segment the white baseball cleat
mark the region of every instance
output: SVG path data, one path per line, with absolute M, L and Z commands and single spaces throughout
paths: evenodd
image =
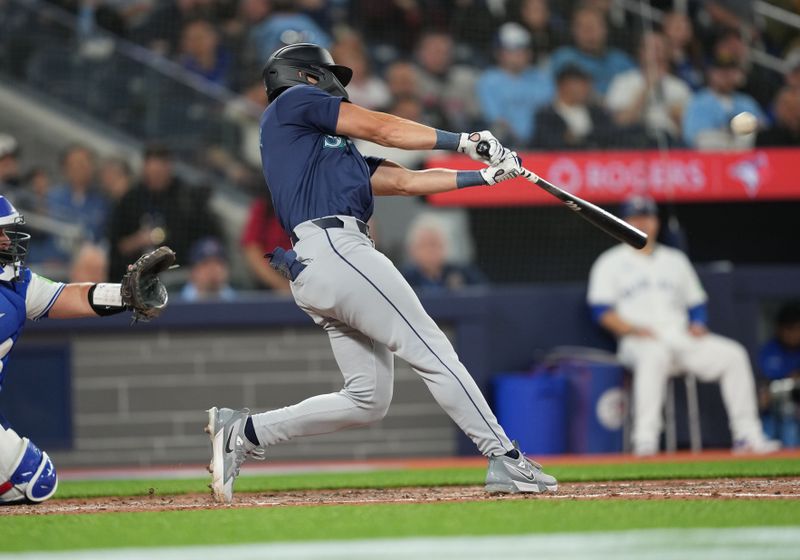
M 215 501 L 230 504 L 233 498 L 233 485 L 243 462 L 249 457 L 261 460 L 265 460 L 265 448 L 252 445 L 247 439 L 243 431 L 250 411 L 246 409 L 239 411 L 233 409 L 212 407 L 208 411 L 208 424 L 204 429 L 210 436 L 212 447 L 212 458 L 208 469 L 212 476 L 211 488 Z

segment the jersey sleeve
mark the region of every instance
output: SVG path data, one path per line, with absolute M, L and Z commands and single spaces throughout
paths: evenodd
M 683 269 L 686 304 L 687 308 L 692 309 L 707 302 L 707 296 L 704 290 L 697 274 L 694 268 L 685 254 L 679 253 Z
M 281 95 L 278 102 L 277 112 L 282 122 L 300 125 L 315 129 L 325 134 L 335 135 L 340 105 L 343 98 L 334 96 L 315 87 L 302 85 L 292 87 Z
M 385 158 L 376 157 L 370 156 L 363 156 L 366 162 L 368 167 L 370 176 L 372 176 L 380 165 L 385 161 Z
M 55 282 L 37 274 L 31 272 L 31 277 L 26 294 L 26 314 L 28 319 L 37 320 L 46 317 L 51 308 L 65 287 L 65 283 Z
M 600 307 L 611 308 L 616 304 L 617 300 L 616 290 L 614 288 L 614 269 L 613 262 L 609 260 L 608 255 L 602 255 L 594 264 L 590 272 L 587 299 L 588 304 L 593 308 Z

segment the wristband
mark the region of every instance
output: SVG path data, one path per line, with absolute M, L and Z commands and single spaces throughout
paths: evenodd
M 435 129 L 436 135 L 436 142 L 433 149 L 441 149 L 445 150 L 456 151 L 458 148 L 460 140 L 460 135 L 456 133 Z
M 479 171 L 457 171 L 456 180 L 457 188 L 461 189 L 462 188 L 474 186 L 485 186 L 487 183 Z
M 98 283 L 91 286 L 88 293 L 88 302 L 95 313 L 99 316 L 107 316 L 116 314 L 126 310 L 122 301 L 121 290 L 121 284 Z

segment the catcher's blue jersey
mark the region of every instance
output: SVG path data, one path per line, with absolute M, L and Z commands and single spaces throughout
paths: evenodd
M 4 378 L 10 354 L 14 344 L 22 332 L 27 318 L 35 320 L 45 317 L 63 289 L 64 284 L 54 282 L 33 273 L 27 268 L 22 268 L 18 280 L 5 280 L 1 278 L 12 276 L 4 272 L 0 277 L 0 389 Z
M 365 222 L 371 217 L 374 205 L 371 184 L 371 176 L 384 159 L 363 156 L 348 138 L 335 135 L 341 99 L 310 85 L 296 85 L 283 92 L 267 109 L 262 116 L 260 135 L 263 173 L 272 195 L 274 209 L 285 231 L 290 232 L 299 224 L 308 220 L 333 215 L 353 216 Z

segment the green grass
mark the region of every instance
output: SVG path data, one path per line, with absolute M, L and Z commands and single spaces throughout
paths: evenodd
M 578 501 L 530 500 L 428 504 L 384 504 L 374 505 L 202 510 L 136 513 L 4 517 L 0 523 L 4 540 L 3 551 L 195 545 L 279 541 L 425 536 L 470 535 L 493 535 L 658 528 L 706 528 L 797 525 L 800 518 L 800 504 L 796 501 L 752 501 L 740 500 L 718 501 Z
M 615 465 L 579 465 L 559 466 L 547 469 L 562 482 L 691 478 L 800 476 L 800 459 L 765 459 L 759 460 L 705 461 L 680 463 L 635 462 Z M 482 468 L 458 468 L 452 469 L 404 470 L 387 470 L 362 472 L 320 473 L 289 475 L 243 476 L 236 481 L 237 492 L 279 491 L 305 489 L 375 488 L 415 486 L 474 485 L 482 483 L 486 471 Z M 65 481 L 60 484 L 56 498 L 73 498 L 147 495 L 152 489 L 157 495 L 205 492 L 209 477 L 192 479 L 157 479 L 151 480 Z

